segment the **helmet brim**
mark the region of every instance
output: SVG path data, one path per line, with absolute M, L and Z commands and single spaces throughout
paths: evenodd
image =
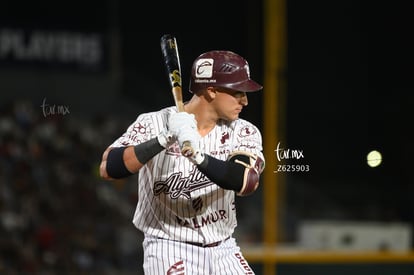
M 233 83 L 225 85 L 224 86 L 233 90 L 244 92 L 254 92 L 259 91 L 263 89 L 263 86 L 259 84 L 253 80 L 252 79 L 248 79 L 248 80 L 241 82 Z

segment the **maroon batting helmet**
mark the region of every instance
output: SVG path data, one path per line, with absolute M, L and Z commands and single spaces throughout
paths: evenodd
M 250 78 L 250 72 L 248 63 L 243 57 L 233 52 L 216 50 L 201 54 L 193 63 L 191 74 L 190 85 L 189 89 L 191 93 L 196 93 L 201 90 L 211 86 L 218 87 L 223 87 L 238 91 L 247 92 L 252 92 L 261 90 L 263 87 Z

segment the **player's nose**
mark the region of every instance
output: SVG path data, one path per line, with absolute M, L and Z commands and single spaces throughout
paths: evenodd
M 244 105 L 242 106 L 246 106 L 248 105 L 248 101 L 247 94 L 244 92 L 242 96 L 240 98 L 240 104 Z

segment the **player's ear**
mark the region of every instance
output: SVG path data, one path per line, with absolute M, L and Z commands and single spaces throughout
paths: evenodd
M 206 89 L 206 93 L 207 99 L 211 100 L 215 98 L 216 96 L 216 90 L 215 88 L 210 86 L 211 87 L 207 87 Z

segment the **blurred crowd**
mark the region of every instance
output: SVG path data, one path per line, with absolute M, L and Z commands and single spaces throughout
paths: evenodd
M 111 182 L 102 180 L 99 176 L 98 169 L 103 151 L 116 138 L 122 134 L 133 118 L 126 118 L 105 114 L 86 115 L 78 116 L 73 112 L 44 112 L 44 108 L 40 104 L 25 100 L 20 100 L 7 104 L 0 104 L 0 274 L 138 274 L 142 268 L 142 234 L 131 224 L 137 198 L 137 175 Z M 249 205 L 260 206 L 260 191 L 258 194 L 239 204 L 238 215 L 240 224 L 235 233 L 240 241 L 254 242 L 260 240 L 261 215 L 257 215 L 258 208 Z
M 101 180 L 97 172 L 102 152 L 124 129 L 125 125 L 118 123 L 115 118 L 98 115 L 91 117 L 78 117 L 74 114 L 57 113 L 45 115 L 39 105 L 29 101 L 22 100 L 0 106 L 0 274 L 118 274 L 117 271 L 137 273 L 141 265 L 141 236 L 131 222 L 136 201 L 136 177 L 110 182 Z

